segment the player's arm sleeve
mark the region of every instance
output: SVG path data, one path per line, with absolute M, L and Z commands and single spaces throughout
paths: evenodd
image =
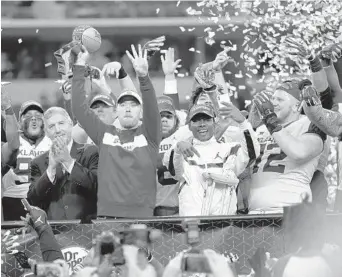
M 7 141 L 6 143 L 2 145 L 1 150 L 2 151 L 1 155 L 2 161 L 1 161 L 3 165 L 10 166 L 14 166 L 19 149 L 20 145 L 19 126 L 14 112 L 12 107 L 5 111 L 5 117 L 6 123 L 5 130 Z
M 335 68 L 333 64 L 332 64 L 329 66 L 324 68 L 327 78 L 330 89 L 331 87 L 332 93 L 332 98 L 334 98 L 337 94 L 342 95 L 342 90 L 339 81 L 339 77 Z
M 168 169 L 170 173 L 176 180 L 180 180 L 182 177 L 184 172 L 183 161 L 184 163 L 183 155 L 177 151 L 177 150 L 176 146 L 174 149 L 170 149 L 168 155 L 164 155 L 163 162 L 163 163 Z
M 165 83 L 164 94 L 172 99 L 175 109 L 178 110 L 180 109 L 180 103 L 179 96 L 177 88 L 177 81 L 174 75 L 174 74 L 170 75 L 165 75 Z
M 120 76 L 119 74 L 119 79 L 118 77 L 120 87 L 122 91 L 124 90 L 137 91 L 137 90 L 131 77 L 126 73 L 126 76 Z M 121 66 L 123 67 L 122 63 Z
M 318 93 L 324 92 L 329 86 L 327 76 L 325 71 L 322 66 L 320 70 L 316 72 L 312 72 L 311 77 L 312 75 L 312 81 Z
M 161 140 L 160 124 L 160 118 L 157 101 L 155 91 L 152 83 L 148 75 L 144 77 L 139 77 L 140 90 L 142 95 L 143 107 L 143 124 L 144 132 L 147 137 L 148 141 L 152 144 L 155 149 L 159 149 L 159 145 Z
M 277 132 L 273 133 L 273 137 L 280 148 L 288 157 L 300 163 L 304 163 L 316 157 L 322 153 L 326 137 L 318 128 L 314 129 L 310 127 L 307 133 L 305 133 L 300 136 L 294 136 L 285 129 L 284 128 Z
M 64 260 L 64 258 L 59 245 L 56 239 L 52 229 L 50 225 L 46 224 L 38 234 L 39 241 L 40 245 L 40 249 L 42 254 L 43 261 L 46 262 L 52 262 L 58 259 L 60 259 Z
M 249 161 L 248 165 L 251 165 L 256 159 L 260 154 L 260 145 L 258 141 L 256 133 L 253 128 L 251 124 L 251 123 L 246 120 L 244 122 L 239 125 L 240 129 L 243 133 L 247 151 L 249 159 Z
M 338 112 L 332 111 L 325 109 L 320 105 L 308 107 L 307 105 L 304 105 L 304 109 L 305 113 L 312 123 L 316 126 L 322 131 L 326 134 L 332 137 L 337 137 L 342 134 L 342 114 Z
M 81 125 L 89 136 L 94 142 L 98 146 L 102 140 L 107 127 L 96 115 L 90 108 L 86 99 L 85 83 L 85 79 L 84 75 L 85 71 L 85 66 L 75 65 L 73 70 L 72 91 L 72 109 L 75 116 L 77 120 Z
M 71 99 L 66 100 L 65 98 L 64 100 L 64 107 L 67 112 L 69 116 L 72 120 L 74 125 L 78 124 L 77 123 L 77 121 L 72 111 L 72 106 Z

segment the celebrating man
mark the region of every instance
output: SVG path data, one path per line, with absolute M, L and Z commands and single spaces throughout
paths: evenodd
M 104 124 L 90 109 L 86 100 L 84 88 L 86 64 L 90 55 L 84 47 L 78 55 L 73 72 L 74 74 L 72 85 L 72 102 L 74 115 L 89 136 L 100 149 L 98 176 L 99 181 L 97 214 L 101 217 L 143 217 L 152 216 L 156 198 L 156 172 L 160 139 L 160 118 L 154 89 L 148 75 L 147 53 L 142 51 L 140 44 L 138 54 L 132 45 L 133 56 L 127 51 L 128 56 L 133 64 L 139 80 L 142 99 L 135 91 L 127 91 L 121 94 L 118 98 L 117 116 L 122 128 L 118 129 L 114 126 Z M 139 119 L 142 113 L 142 124 Z
M 96 146 L 90 145 L 79 145 L 72 140 L 71 135 L 73 125 L 72 121 L 67 112 L 63 108 L 57 107 L 53 107 L 44 112 L 44 118 L 46 133 L 53 143 L 49 151 L 33 160 L 31 166 L 31 185 L 28 195 L 28 199 L 31 204 L 42 208 L 47 211 L 48 218 L 53 220 L 80 219 L 87 221 L 96 216 L 98 151 Z
M 2 204 L 4 212 L 4 220 L 20 220 L 20 216 L 25 216 L 25 212 L 21 203 L 21 198 L 26 198 L 30 183 L 29 177 L 30 173 L 30 162 L 36 157 L 49 150 L 52 141 L 45 135 L 43 117 L 43 108 L 38 102 L 32 101 L 28 101 L 23 103 L 19 112 L 20 127 L 22 132 L 20 138 L 19 152 L 16 161 L 16 167 L 9 170 L 4 176 L 2 180 L 4 191 L 3 193 Z
M 267 95 L 263 93 L 259 94 L 254 102 L 262 117 L 264 125 L 258 128 L 257 131 L 261 148 L 261 153 L 256 162 L 250 182 L 251 188 L 249 202 L 250 210 L 257 213 L 262 212 L 282 212 L 283 207 L 297 204 L 302 202 L 303 195 L 307 194 L 311 196 L 310 183 L 318 164 L 319 158 L 323 150 L 323 144 L 327 136 L 316 127 L 312 125 L 306 116 L 302 116 L 298 110 L 300 92 L 298 82 L 294 80 L 290 80 L 281 84 L 276 90 L 271 98 Z

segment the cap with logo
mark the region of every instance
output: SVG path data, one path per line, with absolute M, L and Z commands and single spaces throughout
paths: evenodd
M 193 117 L 199 114 L 205 114 L 213 118 L 215 117 L 215 113 L 213 107 L 209 105 L 201 104 L 197 105 L 195 105 L 190 109 L 188 118 L 189 118 L 191 121 Z
M 42 107 L 40 103 L 32 100 L 31 100 L 24 102 L 21 106 L 19 113 L 19 118 L 29 110 L 31 109 L 35 109 L 42 113 L 44 113 L 43 107 Z
M 138 101 L 141 106 L 142 104 L 142 99 L 140 95 L 136 92 L 131 90 L 127 90 L 123 91 L 119 96 L 117 100 L 119 104 L 121 101 L 122 103 L 122 99 L 127 96 L 129 96 L 133 97 Z
M 99 95 L 95 95 L 90 102 L 90 107 L 96 102 L 102 102 L 111 107 L 115 107 L 116 106 L 115 101 L 111 96 L 102 94 L 97 94 Z
M 162 112 L 168 112 L 174 115 L 176 114 L 176 111 L 173 102 L 172 98 L 164 95 L 159 97 L 158 96 L 157 101 L 160 114 Z

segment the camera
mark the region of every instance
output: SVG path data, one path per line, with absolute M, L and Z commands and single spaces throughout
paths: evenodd
M 211 269 L 207 259 L 204 255 L 202 251 L 196 248 L 200 241 L 199 233 L 200 233 L 197 221 L 183 221 L 183 227 L 186 232 L 186 242 L 190 247 L 190 249 L 184 253 L 182 260 L 181 266 L 182 272 L 203 273 L 211 273 Z
M 125 259 L 124 257 L 122 245 L 120 244 L 120 240 L 119 238 L 114 236 L 111 232 L 104 232 L 100 237 L 98 242 L 99 244 L 98 248 L 99 246 L 100 255 L 103 256 L 108 254 L 112 254 L 113 256 L 113 265 L 116 266 L 124 265 L 125 263 Z
M 64 277 L 64 271 L 62 266 L 56 263 L 49 263 L 43 262 L 45 263 L 38 263 L 34 264 L 33 269 L 33 273 L 38 277 L 47 277 L 45 276 L 54 277 Z

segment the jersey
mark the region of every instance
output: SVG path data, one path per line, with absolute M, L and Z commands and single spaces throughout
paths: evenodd
M 260 155 L 256 161 L 251 178 L 251 189 L 249 199 L 249 208 L 251 211 L 256 210 L 269 210 L 280 209 L 285 206 L 297 204 L 302 202 L 303 193 L 307 193 L 311 196 L 310 183 L 319 161 L 320 155 L 310 160 L 303 163 L 299 163 L 290 158 L 282 151 L 264 125 L 257 129 L 257 135 L 261 148 Z M 290 124 L 284 128 L 294 136 L 298 137 L 308 132 L 311 122 L 307 117 L 303 116 L 298 120 Z
M 162 162 L 160 162 L 157 171 L 157 193 L 156 206 L 178 207 L 178 189 L 179 191 L 178 181 L 174 179 L 168 170 L 167 166 L 162 165 Z M 172 135 L 167 138 L 163 139 L 160 144 L 159 151 L 160 157 L 160 161 L 162 161 L 166 152 L 171 149 L 173 145 L 177 142 L 174 135 Z
M 45 136 L 37 145 L 31 145 L 27 140 L 20 136 L 20 145 L 16 163 L 16 167 L 9 170 L 3 177 L 2 181 L 4 188 L 3 196 L 15 198 L 26 198 L 27 194 L 30 184 L 30 164 L 32 160 L 45 152 L 49 150 L 52 142 L 49 138 Z

